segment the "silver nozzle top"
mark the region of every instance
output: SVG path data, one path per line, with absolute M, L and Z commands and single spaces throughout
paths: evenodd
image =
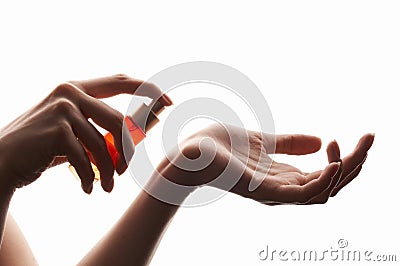
M 165 108 L 165 106 L 157 100 L 155 99 L 151 101 L 149 105 L 142 103 L 139 107 L 130 117 L 141 129 L 145 132 L 149 131 L 153 126 L 159 122 L 159 120 L 157 117 Z
M 159 115 L 165 108 L 165 107 L 162 103 L 157 100 L 152 100 L 152 102 L 150 104 L 151 111 L 156 115 Z

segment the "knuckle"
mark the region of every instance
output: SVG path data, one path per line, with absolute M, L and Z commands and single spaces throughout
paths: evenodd
M 62 99 L 58 99 L 53 105 L 53 111 L 57 114 L 68 114 L 74 111 L 75 111 L 76 108 L 74 104 L 69 100 L 65 98 L 60 98 Z
M 76 93 L 78 89 L 73 85 L 69 83 L 63 83 L 59 85 L 52 91 L 51 95 L 56 98 L 60 97 L 64 97 L 68 98 L 71 97 L 76 94 Z
M 128 80 L 131 78 L 127 75 L 125 74 L 115 74 L 113 77 L 117 80 L 122 81 Z

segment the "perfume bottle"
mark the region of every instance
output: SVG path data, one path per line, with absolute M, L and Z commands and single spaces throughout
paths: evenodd
M 137 145 L 146 137 L 146 133 L 159 122 L 158 115 L 166 108 L 164 107 L 172 104 L 167 96 L 168 100 L 167 104 L 160 102 L 161 97 L 159 100 L 152 100 L 149 105 L 143 103 L 130 115 L 125 116 L 124 120 L 126 126 L 135 145 Z M 118 152 L 114 144 L 114 140 L 112 134 L 108 132 L 104 136 L 109 154 L 110 155 L 115 168 L 117 163 L 118 157 Z M 95 175 L 94 182 L 97 182 L 100 178 L 100 173 L 90 153 L 88 153 L 89 158 L 91 162 L 92 168 Z M 79 176 L 73 166 L 69 164 L 69 169 L 76 178 L 79 179 Z M 164 101 L 165 103 L 165 96 Z

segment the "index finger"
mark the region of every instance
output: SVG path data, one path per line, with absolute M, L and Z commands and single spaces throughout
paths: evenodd
M 92 79 L 79 81 L 70 81 L 70 83 L 74 85 L 87 94 L 95 98 L 105 98 L 110 97 L 121 94 L 128 94 L 149 97 L 153 99 L 158 99 L 165 106 L 173 105 L 171 99 L 165 94 L 155 85 L 138 79 L 132 78 L 126 75 L 121 74 L 111 76 Z M 142 89 L 138 90 L 139 86 Z

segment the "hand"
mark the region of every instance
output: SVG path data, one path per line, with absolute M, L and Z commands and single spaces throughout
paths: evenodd
M 280 135 L 262 134 L 236 127 L 216 124 L 193 135 L 184 141 L 181 145 L 181 153 L 176 150 L 170 155 L 171 160 L 166 159 L 160 164 L 159 168 L 162 175 L 171 181 L 187 186 L 196 186 L 209 185 L 235 193 L 244 197 L 250 198 L 269 205 L 284 204 L 308 204 L 325 203 L 329 198 L 335 195 L 358 175 L 367 156 L 367 153 L 373 142 L 374 134 L 367 134 L 362 137 L 352 153 L 341 159 L 339 147 L 336 141 L 329 143 L 327 150 L 328 164 L 325 169 L 310 173 L 306 173 L 293 166 L 272 160 L 269 154 L 276 153 L 282 153 L 292 155 L 304 155 L 318 151 L 321 147 L 321 141 L 318 137 L 303 135 Z M 253 184 L 259 185 L 253 190 L 248 190 Z
M 82 81 L 73 81 L 59 85 L 56 89 L 49 94 L 44 100 L 11 123 L 0 131 L 0 158 L 1 184 L 15 188 L 24 186 L 34 181 L 49 167 L 68 161 L 73 165 L 80 177 L 83 190 L 87 193 L 91 192 L 94 175 L 87 152 L 91 154 L 100 172 L 102 188 L 110 193 L 113 187 L 113 174 L 115 170 L 120 174 L 126 170 L 127 164 L 134 152 L 133 142 L 130 148 L 126 144 L 123 151 L 122 145 L 123 115 L 96 98 L 110 97 L 122 93 L 134 94 L 139 86 L 143 85 L 146 89 L 140 89 L 140 95 L 160 99 L 166 106 L 172 103 L 156 86 L 122 75 L 108 77 Z M 124 156 L 119 156 L 115 169 L 107 149 L 104 138 L 88 120 L 90 118 L 98 125 L 112 133 L 118 153 L 129 156 L 125 160 Z

